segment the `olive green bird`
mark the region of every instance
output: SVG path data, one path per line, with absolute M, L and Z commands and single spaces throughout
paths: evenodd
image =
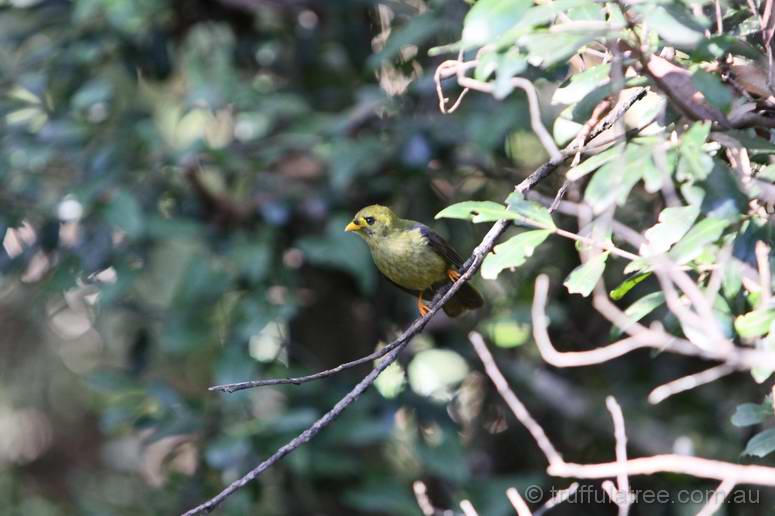
M 368 245 L 373 259 L 379 271 L 390 281 L 400 288 L 417 296 L 417 304 L 420 314 L 424 316 L 430 308 L 424 302 L 427 294 L 431 300 L 439 286 L 449 281 L 456 281 L 460 276 L 459 269 L 463 264 L 463 260 L 443 238 L 423 224 L 410 220 L 401 219 L 389 208 L 378 205 L 371 205 L 360 210 L 346 227 L 345 231 L 354 232 L 363 238 Z M 484 302 L 478 291 L 466 282 L 443 307 L 445 313 L 451 317 L 456 317 L 468 310 L 480 308 Z

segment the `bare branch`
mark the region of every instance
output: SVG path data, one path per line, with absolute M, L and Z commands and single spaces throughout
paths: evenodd
M 629 476 L 644 475 L 653 475 L 659 473 L 673 473 L 723 481 L 728 479 L 740 484 L 762 485 L 775 487 L 775 468 L 756 465 L 742 465 L 697 457 L 673 454 L 666 454 L 633 459 L 629 459 L 626 463 L 625 471 Z M 602 479 L 614 477 L 621 471 L 621 465 L 617 462 L 590 464 L 564 463 L 553 464 L 548 467 L 548 473 L 553 476 L 566 478 L 587 479 Z
M 419 508 L 424 516 L 434 516 L 435 512 L 436 512 L 427 493 L 427 488 L 424 482 L 418 480 L 413 483 L 413 491 Z
M 649 404 L 657 404 L 674 395 L 697 387 L 715 381 L 736 371 L 738 369 L 727 364 L 721 364 L 698 373 L 686 376 L 680 378 L 660 386 L 651 391 L 648 397 Z
M 465 516 L 478 516 L 478 514 L 471 502 L 466 499 L 460 502 L 460 506 Z
M 734 488 L 736 484 L 735 480 L 728 479 L 723 481 L 715 491 L 711 495 L 705 506 L 702 509 L 696 516 L 710 516 L 717 512 L 729 494 Z
M 567 489 L 560 490 L 539 509 L 534 512 L 532 516 L 540 516 L 554 507 L 567 500 L 579 489 L 579 482 L 573 482 Z
M 627 437 L 626 436 L 624 419 L 621 408 L 613 396 L 608 396 L 606 400 L 607 407 L 612 417 L 614 425 L 616 446 L 616 456 L 620 469 L 617 475 L 617 490 L 619 495 L 614 502 L 619 506 L 619 516 L 627 516 L 629 512 L 629 508 L 632 502 L 630 495 L 629 479 L 626 470 L 627 455 L 626 450 Z
M 511 488 L 507 489 L 506 493 L 507 497 L 516 511 L 518 516 L 533 516 L 533 514 L 526 503 L 520 495 L 516 488 Z
M 481 335 L 476 332 L 469 333 L 469 339 L 485 368 L 487 374 L 493 382 L 501 396 L 517 418 L 531 434 L 550 464 L 563 461 L 561 456 L 546 435 L 542 427 L 536 422 L 510 387 L 507 381 L 498 368 Z
M 256 387 L 286 384 L 300 385 L 304 383 L 321 379 L 334 375 L 347 369 L 371 362 L 382 357 L 391 351 L 397 345 L 398 341 L 395 341 L 368 355 L 350 362 L 341 364 L 333 368 L 316 373 L 300 377 L 280 378 L 247 381 L 213 386 L 207 389 L 211 391 L 218 391 L 229 393 Z

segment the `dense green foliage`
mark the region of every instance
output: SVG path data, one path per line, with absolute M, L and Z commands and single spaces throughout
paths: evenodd
M 394 337 L 415 315 L 414 301 L 378 277 L 365 244 L 342 229 L 358 208 L 379 201 L 403 216 L 433 225 L 466 257 L 487 228 L 449 219 L 516 220 L 474 282 L 487 300 L 487 308 L 458 322 L 439 316 L 367 393 L 327 430 L 223 504 L 222 515 L 419 514 L 410 485 L 419 478 L 427 482 L 434 504 L 448 508 L 469 497 L 483 516 L 513 514 L 503 491 L 510 486 L 566 487 L 569 481 L 548 478 L 544 458 L 498 398 L 465 339 L 476 328 L 488 338 L 506 375 L 565 456 L 580 462 L 605 462 L 614 457 L 604 396 L 615 393 L 627 417 L 631 456 L 679 450 L 733 462 L 771 460 L 775 442 L 767 367 L 732 376 L 651 407 L 645 400 L 652 387 L 707 366 L 699 359 L 641 351 L 595 367 L 561 370 L 545 365 L 531 340 L 530 307 L 536 274 L 549 274 L 551 335 L 562 350 L 590 349 L 611 342 L 620 331 L 597 313 L 587 297 L 600 279 L 632 320 L 656 321 L 692 341 L 696 330 L 670 314 L 649 262 L 599 252 L 580 264 L 579 251 L 557 228 L 615 244 L 643 257 L 664 252 L 707 288 L 714 268 L 727 267 L 712 303 L 723 335 L 741 346 L 775 347 L 775 307 L 756 288 L 756 241 L 773 243 L 772 198 L 775 146 L 765 125 L 739 123 L 741 113 L 765 111 L 749 63 L 767 63 L 758 18 L 747 5 L 724 5 L 724 34 L 716 35 L 713 3 L 641 2 L 626 17 L 615 3 L 563 0 L 535 5 L 527 0 L 429 1 L 93 0 L 0 0 L 0 354 L 0 495 L 5 515 L 176 514 L 207 499 L 304 429 L 339 399 L 368 369 L 357 368 L 320 382 L 220 394 L 206 390 L 217 383 L 309 373 L 363 356 Z M 601 101 L 625 86 L 653 88 L 624 121 L 641 133 L 558 171 L 575 180 L 568 197 L 591 208 L 586 221 L 512 194 L 513 185 L 550 157 L 531 128 L 526 96 L 509 81 L 516 75 L 533 80 L 541 97 L 542 117 L 560 147 L 570 143 Z M 469 74 L 492 87 L 492 95 L 471 91 L 454 114 L 440 114 L 433 70 L 460 50 L 479 63 Z M 713 488 L 715 484 L 684 476 L 633 478 L 637 489 Z M 666 86 L 663 72 L 620 74 L 624 68 L 641 69 L 671 46 L 678 84 Z M 603 42 L 617 40 L 643 52 L 584 63 L 580 49 L 607 50 Z M 614 217 L 648 239 L 640 250 L 617 238 L 611 224 Z M 775 502 L 764 490 L 757 504 L 730 506 L 727 514 L 764 514 Z M 559 172 L 538 186 L 539 196 L 550 201 L 565 178 Z M 637 514 L 695 514 L 697 507 L 673 504 Z M 735 147 L 746 147 L 752 178 L 741 173 Z M 613 514 L 601 496 L 583 514 Z M 442 86 L 454 100 L 461 91 L 450 78 Z M 551 26 L 579 21 L 584 30 L 554 30 Z M 707 101 L 695 104 L 685 100 L 699 90 Z M 556 514 L 580 514 L 568 503 Z

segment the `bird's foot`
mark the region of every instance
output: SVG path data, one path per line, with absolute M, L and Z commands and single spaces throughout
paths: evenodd
M 423 298 L 424 291 L 420 292 L 418 297 L 417 304 L 418 310 L 420 314 L 421 317 L 424 317 L 430 310 L 429 306 L 428 305 L 424 303 Z
M 448 278 L 453 282 L 457 281 L 461 276 L 461 274 L 457 271 L 453 269 L 448 269 L 447 272 Z

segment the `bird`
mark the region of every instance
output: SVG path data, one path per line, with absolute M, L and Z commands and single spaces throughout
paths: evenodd
M 449 281 L 455 281 L 460 278 L 459 270 L 463 264 L 463 260 L 453 248 L 439 235 L 424 224 L 412 220 L 402 219 L 388 207 L 374 204 L 361 209 L 345 227 L 345 232 L 353 232 L 360 236 L 367 244 L 376 267 L 389 281 L 403 290 L 417 296 L 417 307 L 421 316 L 426 316 L 430 307 L 423 301 L 429 294 L 431 299 L 439 287 Z M 468 310 L 474 310 L 484 306 L 484 300 L 478 291 L 466 282 L 448 301 L 442 308 L 449 317 L 456 317 Z

